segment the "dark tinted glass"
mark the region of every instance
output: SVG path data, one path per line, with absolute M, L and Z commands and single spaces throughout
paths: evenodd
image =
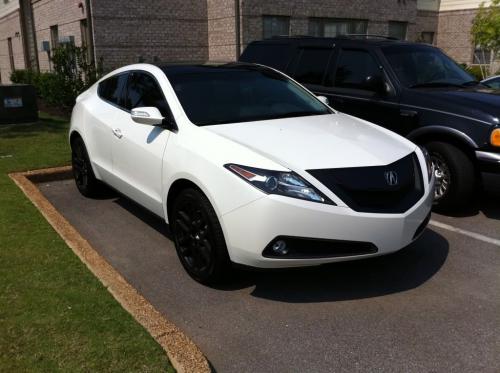
M 124 105 L 127 110 L 130 110 L 139 107 L 157 107 L 165 118 L 169 113 L 168 105 L 158 84 L 154 78 L 146 73 L 134 72 L 129 74 Z
M 120 105 L 122 89 L 125 80 L 127 75 L 125 73 L 120 75 L 116 75 L 109 78 L 100 83 L 98 89 L 98 93 L 101 98 L 115 104 Z
M 334 86 L 339 87 L 366 90 L 371 90 L 366 80 L 369 76 L 374 77 L 380 75 L 379 65 L 374 58 L 368 51 L 362 50 L 342 50 L 341 53 L 335 75 Z
M 318 49 L 308 48 L 302 50 L 295 74 L 295 79 L 302 83 L 309 84 L 321 84 L 330 57 L 331 51 L 330 49 Z
M 280 44 L 276 44 L 250 44 L 245 50 L 240 59 L 243 62 L 256 63 L 272 67 L 282 71 L 284 71 L 290 58 L 290 48 L 288 45 Z
M 486 82 L 485 81 L 485 85 L 487 85 L 489 87 L 500 90 L 500 76 L 499 78 L 493 79 Z
M 408 87 L 429 86 L 445 86 L 449 85 L 454 86 L 474 81 L 474 78 L 466 72 L 456 63 L 438 49 L 430 47 L 400 46 L 396 47 L 387 47 L 382 49 L 386 57 L 402 84 Z
M 189 72 L 173 74 L 168 77 L 187 115 L 192 122 L 198 126 L 217 124 L 244 122 L 302 116 L 327 114 L 331 111 L 323 104 L 299 86 L 281 75 L 270 70 L 257 68 L 253 69 L 227 68 L 207 68 L 202 72 Z

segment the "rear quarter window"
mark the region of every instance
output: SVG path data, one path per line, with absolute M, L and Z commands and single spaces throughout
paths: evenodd
M 122 97 L 122 93 L 123 87 L 127 77 L 127 74 L 121 74 L 112 76 L 101 82 L 98 86 L 98 95 L 104 100 L 117 105 L 121 105 Z
M 255 63 L 265 65 L 284 72 L 291 57 L 291 46 L 284 44 L 273 44 L 250 44 L 243 53 L 240 58 L 240 62 Z

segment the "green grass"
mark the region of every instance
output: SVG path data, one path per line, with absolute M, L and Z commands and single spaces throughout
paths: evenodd
M 37 371 L 84 371 L 88 372 L 139 371 L 145 372 L 174 371 L 164 352 L 141 325 L 136 322 L 114 299 L 97 279 L 86 268 L 6 174 L 10 172 L 69 164 L 70 155 L 67 139 L 68 121 L 43 115 L 37 124 L 0 126 L 0 372 Z

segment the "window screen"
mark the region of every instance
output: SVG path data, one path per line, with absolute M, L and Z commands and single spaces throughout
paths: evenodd
M 300 55 L 297 68 L 295 74 L 295 79 L 302 83 L 309 84 L 322 84 L 322 80 L 331 54 L 331 49 L 306 48 L 302 50 Z
M 275 36 L 288 36 L 290 32 L 289 17 L 283 16 L 263 16 L 263 38 L 269 38 Z

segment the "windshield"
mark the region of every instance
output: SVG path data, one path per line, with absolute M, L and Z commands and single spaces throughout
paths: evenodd
M 438 49 L 430 47 L 420 47 L 414 46 L 396 46 L 383 48 L 384 54 L 403 85 L 413 88 L 421 87 L 444 86 L 463 86 L 476 83 L 475 79 L 465 71 L 455 62 Z
M 197 70 L 167 75 L 179 100 L 191 122 L 199 126 L 218 124 L 255 121 L 271 119 L 327 114 L 331 113 L 328 107 L 295 83 L 275 72 L 267 69 L 247 67 L 211 67 L 205 67 Z

